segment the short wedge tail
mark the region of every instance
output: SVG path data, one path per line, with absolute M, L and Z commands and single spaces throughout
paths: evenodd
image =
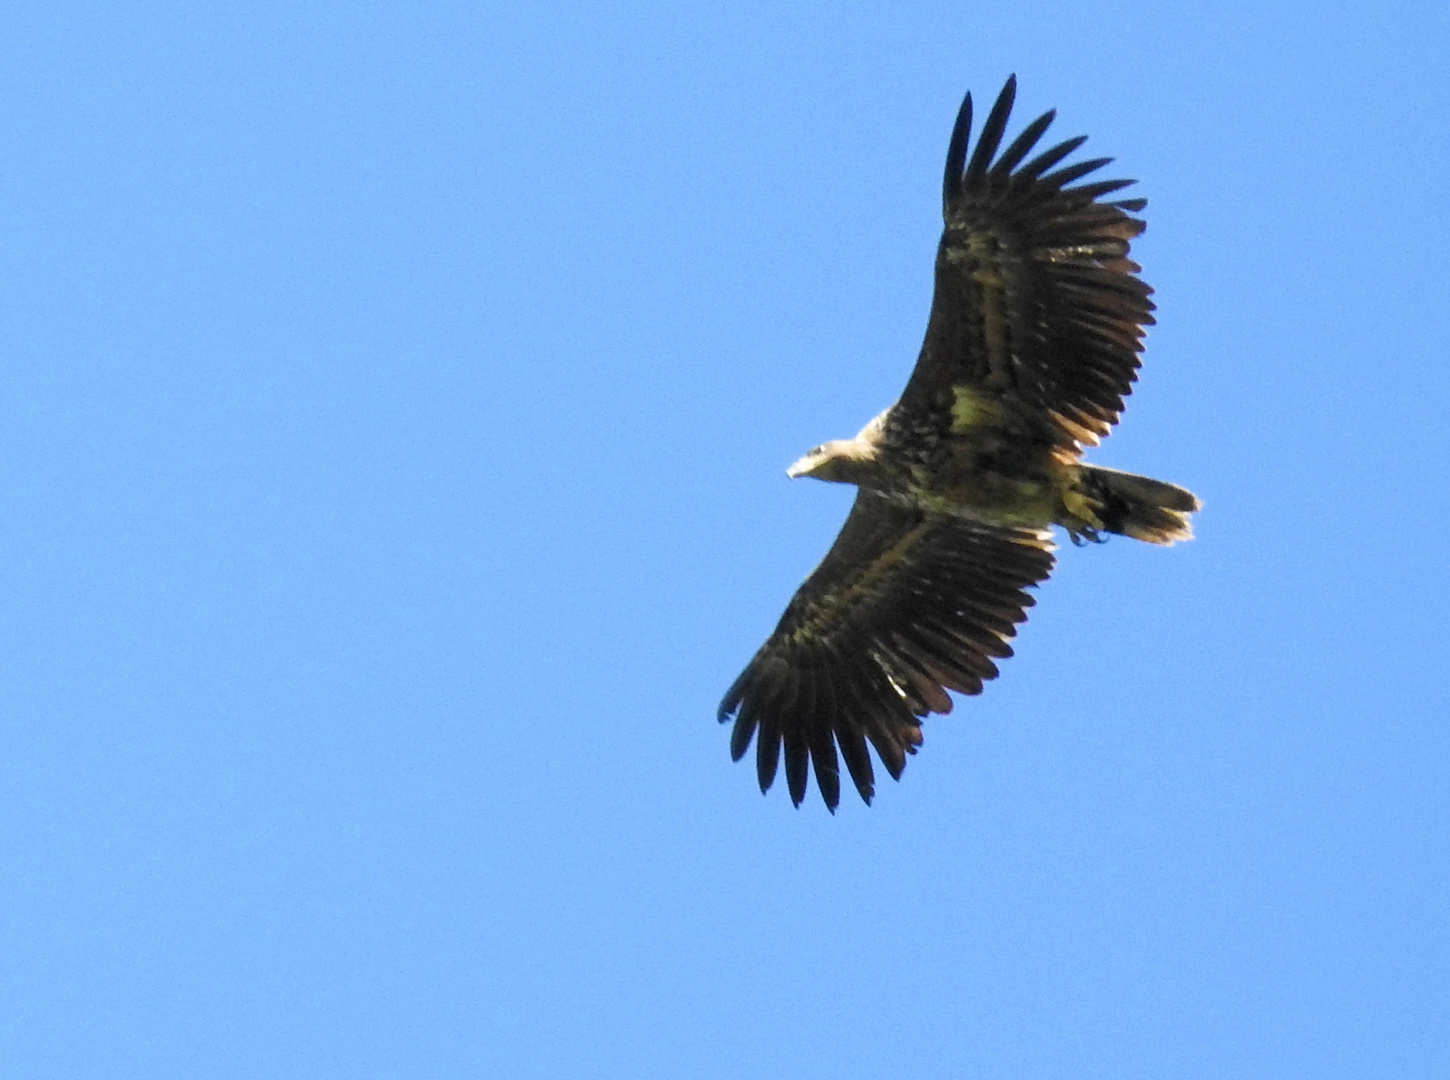
M 1201 503 L 1192 493 L 1182 487 L 1136 474 L 1100 467 L 1083 465 L 1079 477 L 1077 490 L 1090 501 L 1101 523 L 1102 531 L 1123 535 L 1154 544 L 1166 545 L 1193 538 L 1189 515 L 1201 509 Z

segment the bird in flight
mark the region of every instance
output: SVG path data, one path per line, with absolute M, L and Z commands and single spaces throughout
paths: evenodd
M 1078 544 L 1119 534 L 1162 546 L 1191 538 L 1189 516 L 1201 503 L 1184 487 L 1083 463 L 1082 454 L 1110 432 L 1136 379 L 1145 327 L 1153 322 L 1150 292 L 1129 256 L 1130 241 L 1144 230 L 1143 199 L 1113 199 L 1131 180 L 1089 180 L 1110 158 L 1063 163 L 1086 139 L 1070 138 L 1030 157 L 1056 114 L 1042 114 L 1001 150 L 1017 87 L 1009 77 L 971 147 L 972 97 L 966 95 L 949 142 L 943 190 L 944 230 L 936 256 L 934 296 L 920 357 L 899 399 L 850 439 L 825 442 L 789 467 L 788 475 L 857 485 L 858 495 L 836 542 L 791 600 L 775 630 L 724 696 L 718 719 L 734 720 L 730 753 L 739 761 L 753 742 L 761 792 L 773 785 L 782 755 L 791 800 L 800 806 L 812 766 L 818 790 L 833 813 L 840 799 L 840 760 L 868 805 L 875 792 L 870 746 L 894 780 L 922 742 L 921 718 L 953 708 L 949 691 L 973 696 L 993 677 L 1033 599 L 1026 590 L 1047 578 L 1055 562 L 1049 525 L 1059 525 Z

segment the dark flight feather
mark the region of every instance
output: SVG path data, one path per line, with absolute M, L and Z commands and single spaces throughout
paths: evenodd
M 1056 117 L 1056 110 L 1049 110 L 1031 123 L 1018 136 L 992 167 L 993 178 L 1006 178 L 1033 147 Z
M 1007 390 L 998 397 L 1024 430 L 1044 434 L 1071 451 L 1096 443 L 1116 421 L 1137 374 L 1144 326 L 1152 324 L 1150 290 L 1133 275 L 1138 267 L 1125 257 L 1129 242 L 1144 226 L 1121 206 L 1095 201 L 1132 183 L 1115 179 L 1070 186 L 1111 162 L 1107 156 L 1070 164 L 1047 173 L 1082 144 L 1082 137 L 1063 141 L 1012 173 L 1011 164 L 1026 156 L 1051 123 L 1050 113 L 1036 119 L 1009 147 L 997 164 L 990 164 L 1016 91 L 1009 79 L 948 201 L 936 272 L 936 290 L 922 354 L 891 420 L 901 432 L 909 422 L 940 431 L 950 428 L 950 408 L 959 390 Z M 993 302 L 1004 311 L 1003 342 L 995 358 L 974 319 Z
M 956 202 L 962 188 L 965 156 L 972 124 L 972 97 L 968 91 L 960 108 L 950 139 L 946 160 L 943 187 L 943 214 Z
M 814 761 L 818 788 L 832 810 L 839 800 L 839 747 L 859 795 L 869 803 L 874 793 L 874 774 L 863 744 L 868 739 L 894 777 L 920 741 L 919 716 L 950 709 L 947 688 L 972 694 L 997 673 L 991 657 L 1011 654 L 1007 642 L 1033 600 L 1023 591 L 1049 575 L 1053 560 L 1047 535 L 1031 530 L 1005 530 L 903 508 L 863 490 L 834 546 L 795 596 L 774 632 L 726 695 L 719 712 L 722 722 L 735 715 L 730 751 L 736 760 L 743 756 L 754 734 L 758 740 L 757 766 L 762 790 L 769 788 L 778 767 L 777 738 L 783 739 L 785 770 L 793 802 L 804 798 L 807 755 Z
M 1008 80 L 998 97 L 985 123 L 976 148 L 966 168 L 963 182 L 966 188 L 981 184 L 985 178 L 988 164 L 998 148 L 1007 123 L 1016 94 L 1016 80 L 1014 74 Z

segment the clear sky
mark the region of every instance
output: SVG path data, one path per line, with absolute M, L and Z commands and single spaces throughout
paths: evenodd
M 1450 624 L 1447 618 L 1450 12 L 1445 4 L 843 3 L 15 3 L 0 13 L 0 1051 L 6 1076 L 41 1078 L 1072 1078 L 1443 1077 L 1450 1074 Z M 1081 133 L 1151 200 L 1138 253 L 1160 309 L 1126 422 L 1093 459 L 1188 485 L 1205 499 L 1195 542 L 1163 551 L 1125 540 L 1063 554 L 1000 680 L 925 726 L 925 749 L 870 807 L 759 795 L 747 765 L 732 765 L 714 707 L 843 521 L 851 492 L 783 475 L 800 452 L 855 430 L 896 396 L 914 362 L 929 302 L 942 156 L 961 93 L 990 98 L 1011 71 L 1020 77 L 1018 122 L 1055 105 L 1060 138 Z

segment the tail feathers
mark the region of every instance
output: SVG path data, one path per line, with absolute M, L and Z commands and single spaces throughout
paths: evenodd
M 1092 507 L 1103 531 L 1123 535 L 1154 544 L 1166 545 L 1193 538 L 1189 515 L 1201 509 L 1201 503 L 1192 493 L 1181 487 L 1135 474 L 1093 466 L 1083 466 L 1077 487 Z

